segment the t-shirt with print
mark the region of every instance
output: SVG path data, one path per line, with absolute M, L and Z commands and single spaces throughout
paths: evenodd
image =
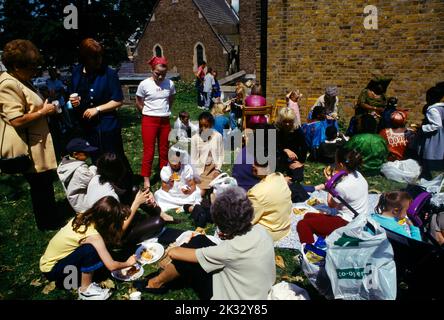
M 251 230 L 244 235 L 236 237 L 230 240 L 224 240 L 219 245 L 198 249 L 196 251 L 196 256 L 199 263 L 204 270 L 208 273 L 213 273 L 213 295 L 212 300 L 266 300 L 269 292 L 275 281 L 276 275 L 275 258 L 273 240 L 262 225 L 254 225 Z
M 408 140 L 405 132 L 396 132 L 389 128 L 390 129 L 385 129 L 380 132 L 380 134 L 387 142 L 388 149 L 390 154 L 388 160 L 391 161 L 400 160 L 404 160 L 408 145 Z
M 339 182 L 335 188 L 339 194 L 345 201 L 347 203 L 360 214 L 365 213 L 363 214 L 368 214 L 368 184 L 366 180 L 359 171 L 354 171 L 346 176 Z M 353 220 L 354 216 L 353 212 L 343 205 L 344 204 L 339 203 L 337 215 L 348 222 Z M 334 201 L 339 202 L 338 199 Z
M 142 114 L 147 116 L 162 117 L 166 117 L 171 115 L 170 105 L 169 100 L 170 96 L 175 95 L 176 93 L 174 82 L 170 80 L 166 79 L 159 84 L 156 83 L 152 78 L 148 78 L 141 82 L 138 87 L 136 94 L 139 97 L 143 98 L 144 104 Z

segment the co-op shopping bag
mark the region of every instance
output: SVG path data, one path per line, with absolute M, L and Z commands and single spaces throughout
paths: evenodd
M 326 238 L 327 250 L 325 268 L 331 284 L 333 294 L 335 299 L 358 300 L 395 300 L 397 292 L 396 269 L 393 250 L 384 229 L 367 214 L 361 214 L 347 225 L 336 230 Z

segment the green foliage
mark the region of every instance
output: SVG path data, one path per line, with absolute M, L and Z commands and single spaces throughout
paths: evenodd
M 87 37 L 93 37 L 105 46 L 105 61 L 112 65 L 117 65 L 127 59 L 125 44 L 130 35 L 134 33 L 137 28 L 143 29 L 156 0 L 143 1 L 142 5 L 140 1 L 125 1 L 115 0 L 101 1 L 91 0 L 89 5 L 87 0 L 37 0 L 33 1 L 23 0 L 3 0 L 3 7 L 0 11 L 0 45 L 2 49 L 6 43 L 14 39 L 27 39 L 32 41 L 42 52 L 46 60 L 46 65 L 55 65 L 59 67 L 72 65 L 78 59 L 78 46 L 81 40 Z M 63 11 L 65 7 L 72 3 L 78 8 L 78 29 L 68 30 L 64 28 L 64 20 L 67 15 Z

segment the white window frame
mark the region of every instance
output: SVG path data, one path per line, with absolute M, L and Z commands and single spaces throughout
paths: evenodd
M 194 45 L 193 52 L 193 70 L 197 71 L 199 66 L 198 67 L 197 54 L 197 46 L 200 45 L 202 46 L 203 50 L 203 61 L 206 61 L 207 63 L 206 50 L 206 49 L 203 43 L 199 42 L 198 42 Z
M 162 55 L 163 57 L 164 55 L 164 50 L 162 46 L 158 43 L 156 43 L 153 47 L 152 52 L 153 50 L 153 56 L 157 56 L 156 54 L 156 50 L 155 50 L 157 46 L 160 47 Z

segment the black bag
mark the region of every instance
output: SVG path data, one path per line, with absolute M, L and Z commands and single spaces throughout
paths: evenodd
M 7 123 L 3 121 L 4 123 L 4 128 L 2 136 L 2 141 L 0 147 L 0 169 L 1 173 L 11 174 L 15 174 L 24 173 L 28 171 L 33 163 L 29 155 L 22 155 L 12 158 L 1 158 L 4 139 L 6 128 Z

